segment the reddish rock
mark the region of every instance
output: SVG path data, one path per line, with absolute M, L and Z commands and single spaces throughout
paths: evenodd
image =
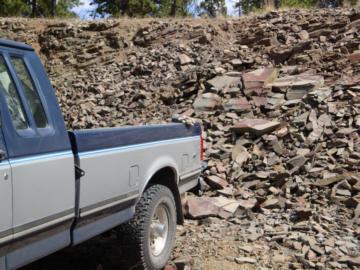
M 184 206 L 184 214 L 191 218 L 201 218 L 211 216 L 216 216 L 219 214 L 220 208 L 214 204 L 213 200 L 211 198 L 203 197 L 199 198 L 195 197 L 191 197 L 186 199 Z
M 254 96 L 251 98 L 255 106 L 258 107 L 265 106 L 267 103 L 267 99 L 266 97 L 258 96 Z
M 209 88 L 213 88 L 219 91 L 222 90 L 224 90 L 230 87 L 231 86 L 236 86 L 240 84 L 241 82 L 241 78 L 238 76 L 232 76 L 224 75 L 222 76 L 217 76 L 206 82 L 206 84 Z
M 259 206 L 262 208 L 264 208 L 271 209 L 279 207 L 279 200 L 275 198 L 270 198 L 272 199 L 268 199 Z
M 228 182 L 225 180 L 221 178 L 216 175 L 211 175 L 206 178 L 207 183 L 213 188 L 218 189 L 222 189 L 228 186 Z
M 224 109 L 227 111 L 244 112 L 249 112 L 251 109 L 251 105 L 249 101 L 245 98 L 235 98 L 231 99 L 227 102 L 224 105 Z
M 221 99 L 218 95 L 211 93 L 206 93 L 199 97 L 195 100 L 193 105 L 195 110 L 198 111 L 211 111 L 217 108 L 221 103 Z
M 348 59 L 352 62 L 359 62 L 360 60 L 360 51 L 357 51 L 353 53 L 348 56 Z
M 241 120 L 230 129 L 236 134 L 242 134 L 246 132 L 248 132 L 253 135 L 256 136 L 261 136 L 265 134 L 269 133 L 275 130 L 280 124 L 279 122 L 275 121 L 270 121 L 263 119 L 243 119 L 245 120 Z
M 347 257 L 343 257 L 338 260 L 340 262 L 345 262 L 350 265 L 353 266 L 360 266 L 360 256 L 355 257 L 345 256 Z
M 255 95 L 259 96 L 263 96 L 267 93 L 268 89 L 265 89 L 269 83 L 273 82 L 276 78 L 278 74 L 277 69 L 264 68 L 262 69 L 258 69 L 254 71 L 245 73 L 243 74 L 244 90 L 245 94 L 249 96 Z
M 244 208 L 245 209 L 251 209 L 255 207 L 257 203 L 257 201 L 254 197 L 253 199 L 243 200 L 239 199 L 238 201 L 240 205 L 240 207 Z

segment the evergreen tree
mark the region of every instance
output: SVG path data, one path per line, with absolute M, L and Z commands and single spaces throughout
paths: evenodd
M 22 0 L 0 0 L 0 16 L 4 17 L 7 16 L 29 16 L 31 13 L 31 8 L 26 1 Z
M 306 8 L 310 8 L 315 7 L 317 6 L 319 1 L 317 0 L 281 0 L 280 3 L 281 6 L 283 7 Z M 329 0 L 324 0 L 327 1 L 329 2 Z
M 240 1 L 236 3 L 235 6 L 239 11 L 239 15 L 246 14 L 247 14 L 256 10 L 258 10 L 264 8 L 267 2 L 266 2 L 263 0 L 238 0 Z
M 217 17 L 218 15 L 222 15 L 226 16 L 227 12 L 226 3 L 225 5 L 225 0 L 205 0 L 200 3 L 200 14 L 207 14 L 211 17 Z
M 157 8 L 156 15 L 162 17 L 166 17 L 168 16 L 173 17 L 178 16 L 180 17 L 189 15 L 188 7 L 192 4 L 191 0 L 155 0 L 156 2 Z
M 56 16 L 54 15 L 61 17 L 75 17 L 76 15 L 75 13 L 71 11 L 71 8 L 80 5 L 80 0 L 33 0 L 31 1 L 37 2 L 35 13 L 35 17 L 47 17 Z
M 315 7 L 326 8 L 337 7 L 345 5 L 356 5 L 359 0 L 238 0 L 234 7 L 238 10 L 240 16 L 243 14 L 247 14 L 256 10 L 260 10 L 268 7 L 272 7 L 276 9 L 280 7 L 301 8 L 317 8 Z
M 52 16 L 69 17 L 74 17 L 77 15 L 71 11 L 71 8 L 81 4 L 79 0 L 0 0 L 0 16 L 22 16 L 29 17 L 27 16 L 38 17 L 48 17 Z
M 94 15 L 98 14 L 102 17 L 104 17 L 108 15 L 115 17 L 127 14 L 131 12 L 132 13 L 130 10 L 135 8 L 136 4 L 136 0 L 93 0 L 91 4 L 96 6 L 96 8 L 94 12 Z M 148 5 L 144 4 L 143 7 Z
M 96 6 L 93 16 L 100 15 L 100 17 L 111 16 L 113 17 L 124 16 L 124 15 L 132 17 L 157 16 L 161 17 L 176 16 L 184 16 L 188 15 L 188 7 L 192 0 L 92 0 L 91 4 Z

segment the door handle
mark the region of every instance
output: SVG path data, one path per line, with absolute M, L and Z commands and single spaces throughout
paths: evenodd
M 6 159 L 7 155 L 6 151 L 5 151 L 1 149 L 0 150 L 0 160 L 2 160 Z

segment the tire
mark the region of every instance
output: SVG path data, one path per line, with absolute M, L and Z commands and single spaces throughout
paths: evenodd
M 176 231 L 176 221 L 177 215 L 175 201 L 174 197 L 170 189 L 162 185 L 153 185 L 146 190 L 136 206 L 136 211 L 134 217 L 128 222 L 120 226 L 117 232 L 123 248 L 123 253 L 126 257 L 126 262 L 125 269 L 141 269 L 150 270 L 163 269 L 170 258 L 175 239 Z

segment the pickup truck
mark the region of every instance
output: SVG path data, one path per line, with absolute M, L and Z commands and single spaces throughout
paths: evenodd
M 183 222 L 181 194 L 197 185 L 201 171 L 202 149 L 201 128 L 198 123 L 190 126 L 180 123 L 171 123 L 164 125 L 148 125 L 144 126 L 67 131 L 65 123 L 53 89 L 41 61 L 32 47 L 28 45 L 0 38 L 0 216 L 0 270 L 16 269 L 66 247 L 71 247 L 111 229 L 115 230 L 119 239 L 119 245 L 125 245 L 124 254 L 130 254 L 125 260 L 137 263 L 141 269 L 160 269 L 165 266 L 170 256 L 175 237 L 176 225 Z

